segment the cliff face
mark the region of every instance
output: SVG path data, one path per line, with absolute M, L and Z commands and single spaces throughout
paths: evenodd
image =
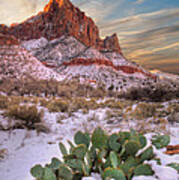
M 95 24 L 92 19 L 86 16 L 84 12 L 82 12 L 76 7 L 68 0 L 50 0 L 50 2 L 45 6 L 44 11 L 20 24 L 13 24 L 10 28 L 0 26 L 0 32 L 9 34 L 14 35 L 17 39 L 24 40 L 37 39 L 43 37 L 47 38 L 48 40 L 52 40 L 60 37 L 65 34 L 73 36 L 87 46 L 92 46 L 99 50 L 104 51 L 114 51 L 120 53 L 121 52 L 118 40 L 117 35 L 115 34 L 103 40 L 100 37 L 98 28 Z
M 5 46 L 10 45 L 8 46 L 13 45 L 19 45 L 19 41 L 13 36 L 9 35 L 4 35 L 0 33 L 0 46 Z

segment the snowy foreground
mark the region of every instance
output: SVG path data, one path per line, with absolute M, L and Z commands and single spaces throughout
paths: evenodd
M 79 130 L 92 132 L 94 128 L 98 126 L 102 127 L 109 132 L 116 132 L 120 130 L 125 130 L 131 127 L 135 127 L 135 123 L 131 124 L 116 124 L 111 126 L 105 122 L 104 113 L 102 109 L 100 110 L 95 111 L 95 115 L 97 120 L 94 121 L 94 111 L 92 111 L 88 114 L 83 114 L 79 112 L 73 114 L 73 116 L 64 118 L 61 123 L 57 123 L 57 120 L 59 120 L 59 113 L 50 113 L 46 112 L 45 120 L 52 131 L 48 134 L 42 133 L 38 133 L 35 131 L 20 130 L 6 131 L 0 131 L 0 150 L 3 149 L 4 151 L 4 156 L 2 157 L 0 156 L 0 180 L 34 180 L 30 173 L 30 168 L 36 164 L 40 164 L 44 165 L 50 162 L 53 157 L 62 158 L 58 145 L 60 141 L 64 143 L 68 140 L 72 140 L 74 134 Z M 155 177 L 141 177 L 134 177 L 133 180 L 179 180 L 179 176 L 174 168 L 167 167 L 164 165 L 171 163 L 179 163 L 179 155 L 175 155 L 171 156 L 164 154 L 165 149 L 157 150 L 154 148 L 157 155 L 161 160 L 162 166 L 157 165 L 155 161 L 149 161 L 148 163 L 152 165 L 152 168 L 155 172 Z M 179 143 L 179 123 L 169 127 L 171 134 L 171 145 L 175 145 Z M 100 180 L 100 177 L 97 175 L 93 175 L 94 177 L 90 177 L 82 178 L 85 180 Z M 146 136 L 148 140 L 152 137 L 152 133 L 148 133 Z M 66 144 L 67 148 L 68 146 L 67 142 Z

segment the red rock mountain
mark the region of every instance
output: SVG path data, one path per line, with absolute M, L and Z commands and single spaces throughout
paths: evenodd
M 37 39 L 41 37 L 46 37 L 49 41 L 60 37 L 65 34 L 73 36 L 87 46 L 92 46 L 99 50 L 104 51 L 114 51 L 122 54 L 120 48 L 117 35 L 115 34 L 102 40 L 99 35 L 99 31 L 93 20 L 85 15 L 85 13 L 81 11 L 70 2 L 70 0 L 50 0 L 50 2 L 45 6 L 44 11 L 20 24 L 14 24 L 9 27 L 0 24 L 0 33 L 14 35 L 17 39 L 24 40 Z

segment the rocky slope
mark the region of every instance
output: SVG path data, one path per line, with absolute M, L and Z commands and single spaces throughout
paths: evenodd
M 99 35 L 99 31 L 97 27 L 92 19 L 86 16 L 84 12 L 82 12 L 76 7 L 68 0 L 51 0 L 44 9 L 44 11 L 20 24 L 14 24 L 10 26 L 12 27 L 7 27 L 3 25 L 0 26 L 0 32 L 6 34 L 10 34 L 21 40 L 25 40 L 38 39 L 44 37 L 49 40 L 52 40 L 60 37 L 65 34 L 67 34 L 74 37 L 83 43 L 87 46 L 92 46 L 99 50 L 108 51 L 113 51 L 121 53 L 121 52 L 118 40 L 117 35 L 115 34 L 102 40 Z
M 39 39 L 35 39 L 27 41 L 22 41 L 21 45 L 30 52 L 45 65 L 52 68 L 63 76 L 67 79 L 70 79 L 79 77 L 81 82 L 93 84 L 104 84 L 107 90 L 112 86 L 114 90 L 119 91 L 123 89 L 129 88 L 133 86 L 136 87 L 142 86 L 142 82 L 145 87 L 145 82 L 152 83 L 156 81 L 156 77 L 138 65 L 132 62 L 127 60 L 120 54 L 116 52 L 102 52 L 92 47 L 88 47 L 83 44 L 75 38 L 71 36 L 63 36 L 59 38 L 49 41 L 43 37 Z
M 60 75 L 56 73 L 51 69 L 46 67 L 26 50 L 20 46 L 18 40 L 12 36 L 11 36 L 0 34 L 0 76 L 1 80 L 5 78 L 5 79 L 9 78 L 10 79 L 25 79 L 32 78 L 30 79 L 49 80 L 57 80 L 57 81 L 61 80 L 61 79 Z

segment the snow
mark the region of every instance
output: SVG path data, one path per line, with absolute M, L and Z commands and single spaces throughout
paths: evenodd
M 178 180 L 179 178 L 179 176 L 176 170 L 170 167 L 169 167 L 162 165 L 157 165 L 156 161 L 151 161 L 147 163 L 151 165 L 153 170 L 154 170 L 155 174 L 156 177 L 161 180 Z M 169 161 L 168 163 L 170 163 Z M 179 161 L 178 162 L 179 164 Z
M 59 150 L 58 143 L 63 142 L 68 148 L 67 140 L 73 141 L 72 137 L 78 130 L 92 132 L 95 128 L 99 126 L 110 132 L 112 127 L 113 127 L 112 132 L 118 132 L 123 127 L 127 127 L 127 123 L 125 126 L 120 126 L 116 125 L 110 126 L 106 123 L 105 113 L 106 109 L 99 109 L 95 110 L 90 110 L 88 114 L 83 114 L 80 110 L 74 113 L 69 117 L 67 113 L 50 113 L 45 109 L 45 116 L 44 121 L 48 126 L 51 130 L 50 134 L 38 133 L 35 131 L 20 130 L 6 131 L 0 131 L 0 149 L 6 149 L 8 153 L 4 158 L 0 160 L 0 174 L 1 180 L 15 180 L 19 179 L 28 180 L 33 180 L 30 174 L 30 169 L 36 164 L 40 164 L 44 165 L 50 162 L 53 157 L 61 158 L 62 156 Z M 151 164 L 157 176 L 147 177 L 140 176 L 138 177 L 134 177 L 133 180 L 178 180 L 179 176 L 175 170 L 169 167 L 167 167 L 164 165 L 174 162 L 179 163 L 179 155 L 170 156 L 163 153 L 165 149 L 158 150 L 154 147 L 154 152 L 156 153 L 157 157 L 161 158 L 162 166 L 157 165 L 155 161 L 150 161 L 145 163 Z M 177 126 L 172 126 L 171 129 L 172 131 L 171 144 L 177 144 L 179 139 L 178 128 Z M 86 177 L 82 180 L 100 180 L 99 175 L 93 174 L 92 177 Z M 148 141 L 153 136 L 152 132 L 146 135 Z M 60 120 L 60 116 L 66 117 L 62 120 Z M 148 143 L 148 147 L 152 144 Z M 134 126 L 134 122 L 132 126 Z
M 46 38 L 42 37 L 39 39 L 34 39 L 27 41 L 22 42 L 21 46 L 22 44 L 22 48 L 23 46 L 26 50 L 31 51 L 36 50 L 40 48 L 44 48 L 46 45 L 47 47 L 48 41 Z
M 1 79 L 3 77 L 11 77 L 19 79 L 26 77 L 30 77 L 41 80 L 54 80 L 59 81 L 63 80 L 63 77 L 51 69 L 46 67 L 38 60 L 27 51 L 24 49 L 18 46 L 13 46 L 9 47 L 5 47 L 0 49 L 0 58 L 2 58 L 0 62 L 0 75 Z M 1 68 L 5 67 L 6 68 L 2 69 Z

